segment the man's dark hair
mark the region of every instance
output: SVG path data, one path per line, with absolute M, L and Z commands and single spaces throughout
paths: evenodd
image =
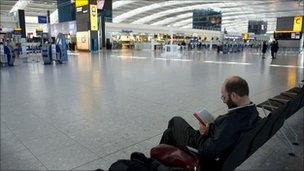
M 249 90 L 248 83 L 242 78 L 238 76 L 234 76 L 228 79 L 227 80 L 225 86 L 226 91 L 230 94 L 233 92 L 235 92 L 237 94 L 242 97 L 244 96 L 248 96 L 249 94 Z

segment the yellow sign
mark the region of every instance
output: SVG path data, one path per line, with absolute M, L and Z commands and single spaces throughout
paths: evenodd
M 43 32 L 43 28 L 36 28 L 36 32 Z
M 243 33 L 243 39 L 245 40 L 249 40 L 249 34 L 247 33 Z
M 15 28 L 14 30 L 17 31 L 21 31 L 23 29 L 19 28 Z
M 79 7 L 83 6 L 88 5 L 88 0 L 76 0 L 75 2 L 75 6 L 76 8 Z
M 273 31 L 276 33 L 299 33 L 299 31 Z
M 300 32 L 302 31 L 302 27 L 303 17 L 301 16 L 295 16 L 294 19 L 293 31 Z
M 97 31 L 98 29 L 98 22 L 97 17 L 98 19 L 97 14 L 97 5 L 90 5 L 90 18 L 91 30 L 93 31 Z

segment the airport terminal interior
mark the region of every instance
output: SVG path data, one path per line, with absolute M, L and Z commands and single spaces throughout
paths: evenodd
M 304 156 L 304 131 L 304 7 L 303 0 L 254 0 L 250 1 L 236 0 L 170 0 L 166 1 L 152 0 L 0 0 L 1 18 L 0 22 L 1 102 L 1 170 L 105 170 L 114 171 L 145 170 L 149 171 L 192 170 L 303 170 Z M 244 115 L 254 115 L 242 111 L 252 107 L 258 116 L 250 128 L 242 128 L 253 121 L 246 119 Z M 190 125 L 186 128 L 174 122 L 172 118 L 182 118 Z M 244 86 L 239 79 L 247 81 L 250 95 L 242 94 Z M 168 130 L 175 143 L 162 143 Z M 131 158 L 136 152 L 141 154 L 150 160 Z M 228 80 L 233 78 L 239 81 L 228 88 Z M 192 142 L 194 136 L 200 136 L 199 142 Z M 237 123 L 231 118 L 242 117 Z M 240 103 L 245 97 L 249 103 Z M 190 131 L 195 129 L 195 135 Z

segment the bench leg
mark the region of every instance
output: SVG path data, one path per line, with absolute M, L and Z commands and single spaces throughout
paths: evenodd
M 298 141 L 298 137 L 296 133 L 293 128 L 292 129 L 286 121 L 285 124 L 282 126 L 293 136 L 294 140 L 292 144 L 295 145 L 299 145 Z
M 279 130 L 278 133 L 279 133 L 283 136 L 279 139 L 287 146 L 288 150 L 289 148 L 289 153 L 287 153 L 291 156 L 295 156 L 295 150 L 288 138 L 285 133 L 281 130 Z

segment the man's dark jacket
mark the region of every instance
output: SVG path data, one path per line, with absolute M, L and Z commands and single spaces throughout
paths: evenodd
M 210 124 L 208 133 L 201 136 L 201 140 L 198 149 L 200 154 L 202 158 L 208 159 L 215 160 L 220 157 L 224 157 L 228 152 L 230 152 L 242 133 L 246 132 L 254 127 L 260 118 L 258 115 L 259 114 L 254 104 L 250 104 L 250 105 L 243 107 L 230 110 L 227 114 L 217 117 L 214 122 Z

